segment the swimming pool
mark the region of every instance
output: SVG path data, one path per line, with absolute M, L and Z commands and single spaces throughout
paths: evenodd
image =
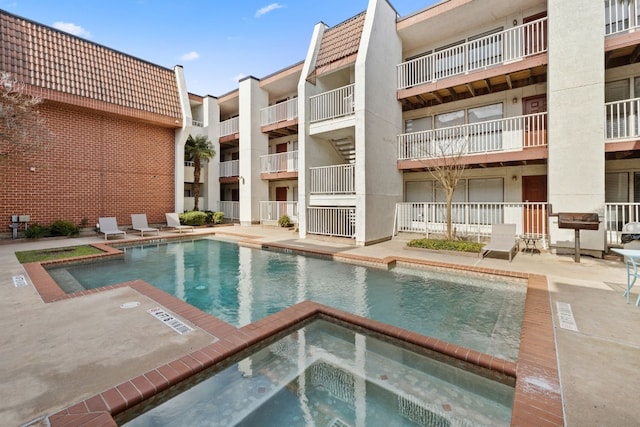
M 141 279 L 233 325 L 242 326 L 304 300 L 312 300 L 359 315 L 426 335 L 512 361 L 517 359 L 526 288 L 525 284 L 485 277 L 397 267 L 388 271 L 312 257 L 241 247 L 236 244 L 212 239 L 194 240 L 125 248 L 125 259 L 52 269 L 48 272 L 66 292 L 91 289 L 136 279 Z
M 221 371 L 205 371 L 152 400 L 127 411 L 117 418 L 118 425 L 137 427 L 186 425 L 191 426 L 270 426 L 309 425 L 338 427 L 363 425 L 372 426 L 468 426 L 473 425 L 506 426 L 510 423 L 514 389 L 508 381 L 499 382 L 364 334 L 324 320 L 316 320 L 273 343 L 252 353 L 247 357 Z

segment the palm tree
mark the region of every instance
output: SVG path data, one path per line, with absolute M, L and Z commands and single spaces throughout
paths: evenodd
M 200 183 L 201 161 L 204 160 L 209 160 L 216 155 L 212 142 L 205 136 L 196 136 L 195 138 L 189 135 L 185 145 L 185 157 L 192 160 L 194 164 L 194 184 L 193 188 L 194 202 L 194 211 L 198 211 Z

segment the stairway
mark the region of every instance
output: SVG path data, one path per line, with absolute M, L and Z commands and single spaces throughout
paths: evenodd
M 353 164 L 355 161 L 355 143 L 351 137 L 344 137 L 346 138 L 332 139 L 329 140 L 333 146 L 336 150 L 347 163 Z

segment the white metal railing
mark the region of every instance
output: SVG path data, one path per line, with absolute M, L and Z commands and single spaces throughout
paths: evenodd
M 477 70 L 503 64 L 512 61 L 545 52 L 547 48 L 547 17 L 483 37 L 404 62 L 397 66 L 397 84 L 399 90 L 430 82 L 436 81 Z
M 310 97 L 310 123 L 327 120 L 352 114 L 354 113 L 354 83 L 346 86 L 316 95 Z
M 219 211 L 224 213 L 224 219 L 233 220 L 239 220 L 239 211 L 240 205 L 238 201 L 218 201 L 218 211 Z
M 615 34 L 639 27 L 640 25 L 640 2 L 637 0 L 604 0 L 605 14 L 605 35 Z
M 606 232 L 606 240 L 608 245 L 614 245 L 621 244 L 621 233 L 623 225 L 630 222 L 640 222 L 640 202 L 634 203 L 605 203 L 604 227 Z
M 516 232 L 519 237 L 530 236 L 542 239 L 543 247 L 548 247 L 548 204 L 544 202 L 511 202 L 471 203 L 453 203 L 451 213 L 452 225 L 457 236 L 475 237 L 478 241 L 491 235 L 491 225 L 505 223 L 516 224 Z M 446 232 L 446 203 L 440 202 L 405 202 L 396 204 L 395 220 L 393 234 L 400 232 L 408 232 L 430 234 L 442 234 Z
M 499 151 L 519 151 L 526 147 L 535 147 L 547 145 L 547 135 L 546 130 L 547 112 L 539 113 L 438 129 L 402 134 L 398 135 L 398 160 L 419 159 L 438 157 L 445 155 L 476 154 Z
M 606 136 L 606 140 L 613 140 L 631 138 L 635 138 L 640 136 L 640 125 L 639 121 L 640 117 L 640 97 L 632 99 L 605 103 L 605 114 Z
M 239 160 L 234 160 L 230 161 L 220 162 L 220 177 L 232 177 L 239 176 Z
M 192 125 L 196 127 L 203 127 L 203 121 L 197 120 L 193 119 L 195 120 L 192 120 Z
M 309 207 L 307 210 L 307 233 L 331 236 L 346 237 L 350 238 L 355 236 L 355 215 L 356 209 L 353 207 Z
M 239 117 L 235 117 L 219 123 L 219 136 L 222 137 L 235 134 L 239 132 Z
M 184 164 L 185 167 L 194 167 L 194 162 L 192 161 L 185 161 Z
M 272 221 L 278 221 L 283 215 L 287 215 L 292 223 L 298 223 L 298 207 L 299 203 L 296 201 L 260 201 L 260 222 L 262 223 Z
M 336 165 L 310 168 L 310 194 L 350 194 L 355 193 L 355 166 L 352 164 L 345 164 L 343 165 Z
M 275 104 L 271 106 L 261 109 L 261 126 L 264 126 L 284 121 L 292 120 L 298 117 L 298 98 L 294 98 L 289 100 Z
M 287 152 L 261 156 L 260 161 L 261 167 L 260 172 L 263 173 L 292 172 L 298 171 L 298 151 L 291 151 Z

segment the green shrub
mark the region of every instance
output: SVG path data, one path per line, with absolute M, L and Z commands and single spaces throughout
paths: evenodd
M 33 223 L 24 232 L 26 237 L 32 239 L 36 239 L 49 236 L 51 235 L 49 227 L 41 225 L 37 223 Z
M 278 220 L 278 224 L 282 227 L 288 227 L 292 225 L 293 225 L 288 216 L 289 215 L 283 214 Z
M 460 241 L 452 241 L 436 239 L 428 239 L 424 238 L 422 239 L 415 239 L 410 241 L 407 245 L 410 247 L 423 248 L 435 250 L 445 250 L 465 252 L 479 253 L 484 245 L 484 244 L 476 242 Z
M 209 224 L 218 224 L 222 223 L 224 216 L 224 212 L 205 211 L 207 216 L 206 219 L 206 223 Z
M 198 226 L 205 225 L 207 217 L 207 213 L 200 211 L 189 211 L 191 212 L 186 212 L 179 215 L 180 222 L 185 225 Z
M 79 227 L 70 221 L 60 220 L 56 220 L 49 228 L 51 236 L 62 236 L 73 237 L 79 235 Z

